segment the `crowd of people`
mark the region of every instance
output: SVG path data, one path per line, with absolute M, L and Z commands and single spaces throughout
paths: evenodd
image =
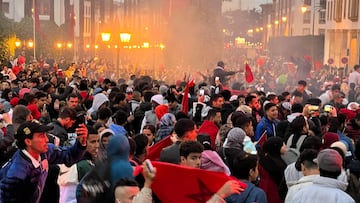
M 359 102 L 360 78 L 360 65 L 355 65 L 349 76 L 340 79 L 332 74 L 331 70 L 325 68 L 318 72 L 299 73 L 306 60 L 299 64 L 297 74 L 291 74 L 286 66 L 276 69 L 270 68 L 271 61 L 254 71 L 254 83 L 245 84 L 241 71 L 235 70 L 229 71 L 223 61 L 218 62 L 211 75 L 202 74 L 200 82 L 194 83 L 193 78 L 179 76 L 177 81 L 167 82 L 145 75 L 126 75 L 122 78 L 104 77 L 80 64 L 73 64 L 60 71 L 58 65 L 34 63 L 27 65 L 24 59 L 19 57 L 16 63 L 2 67 L 0 77 L 0 129 L 0 165 L 0 202 L 118 202 L 178 202 L 171 199 L 173 192 L 163 193 L 158 190 L 174 191 L 187 198 L 184 188 L 173 189 L 161 187 L 162 176 L 166 176 L 160 163 L 169 163 L 182 173 L 180 169 L 202 170 L 204 177 L 212 177 L 210 172 L 222 173 L 226 179 L 211 179 L 216 187 L 212 192 L 206 191 L 207 203 L 234 202 L 282 203 L 287 202 L 360 202 L 360 106 Z M 198 183 L 196 179 L 177 180 L 174 185 L 191 185 Z M 154 161 L 154 168 L 148 159 Z M 266 66 L 266 71 L 258 71 Z M 185 174 L 173 174 L 180 177 Z

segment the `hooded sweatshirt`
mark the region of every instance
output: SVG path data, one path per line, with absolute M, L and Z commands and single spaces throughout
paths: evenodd
M 116 183 L 119 179 L 124 178 L 133 178 L 132 173 L 133 173 L 133 169 L 129 161 L 129 153 L 130 147 L 129 142 L 126 136 L 124 135 L 115 134 L 115 135 L 110 138 L 109 143 L 107 147 L 107 153 L 108 159 L 110 164 L 111 180 L 112 185 Z
M 104 94 L 103 93 L 99 93 L 95 95 L 93 101 L 91 108 L 88 111 L 88 115 L 89 113 L 92 117 L 94 116 L 96 117 L 97 116 L 96 113 L 101 105 L 104 103 L 109 101 L 108 97 Z

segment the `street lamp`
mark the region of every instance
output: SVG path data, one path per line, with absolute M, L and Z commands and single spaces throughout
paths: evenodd
M 303 14 L 310 9 L 311 9 L 310 6 L 312 6 L 312 23 L 311 38 L 312 40 L 311 45 L 312 43 L 311 48 L 312 66 L 314 65 L 314 58 L 315 52 L 314 54 L 314 49 L 315 27 L 315 22 L 316 12 L 320 11 L 322 8 L 321 6 L 317 6 L 316 7 L 315 2 L 310 2 L 313 4 L 309 5 L 305 5 L 301 6 L 301 11 Z
M 102 41 L 105 42 L 109 42 L 111 37 L 111 33 L 103 32 L 101 34 Z
M 26 54 L 23 56 L 28 55 L 24 52 L 27 52 L 28 49 L 30 49 L 34 48 L 35 45 L 33 41 L 31 40 L 28 41 L 24 40 L 20 41 L 22 40 L 18 39 L 15 42 L 15 46 L 18 50 L 19 49 L 21 48 L 22 54 Z
M 131 34 L 129 33 L 120 33 L 120 40 L 123 45 L 126 43 L 129 43 L 131 38 Z M 117 48 L 117 68 L 119 72 L 119 53 L 121 45 L 118 50 Z

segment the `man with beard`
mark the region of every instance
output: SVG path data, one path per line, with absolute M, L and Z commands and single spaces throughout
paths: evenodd
M 260 109 L 261 109 L 261 105 L 257 96 L 253 95 L 248 95 L 245 99 L 245 101 L 246 105 L 250 107 L 252 110 L 252 124 L 254 129 L 256 129 L 257 124 L 260 122 L 261 118 Z

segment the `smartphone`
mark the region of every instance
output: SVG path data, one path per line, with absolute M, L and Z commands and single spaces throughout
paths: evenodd
M 215 81 L 219 81 L 220 80 L 219 77 L 215 77 Z
M 42 111 L 44 112 L 48 109 L 46 109 L 46 104 L 44 104 L 43 107 Z
M 319 110 L 319 106 L 311 105 L 308 107 L 309 112 L 319 111 L 317 110 Z
M 328 112 L 327 113 L 331 112 L 333 107 L 330 105 L 325 105 L 324 108 L 324 112 Z
M 146 158 L 145 163 L 150 173 L 154 173 L 155 171 L 153 166 L 150 160 L 148 158 L 147 160 Z

